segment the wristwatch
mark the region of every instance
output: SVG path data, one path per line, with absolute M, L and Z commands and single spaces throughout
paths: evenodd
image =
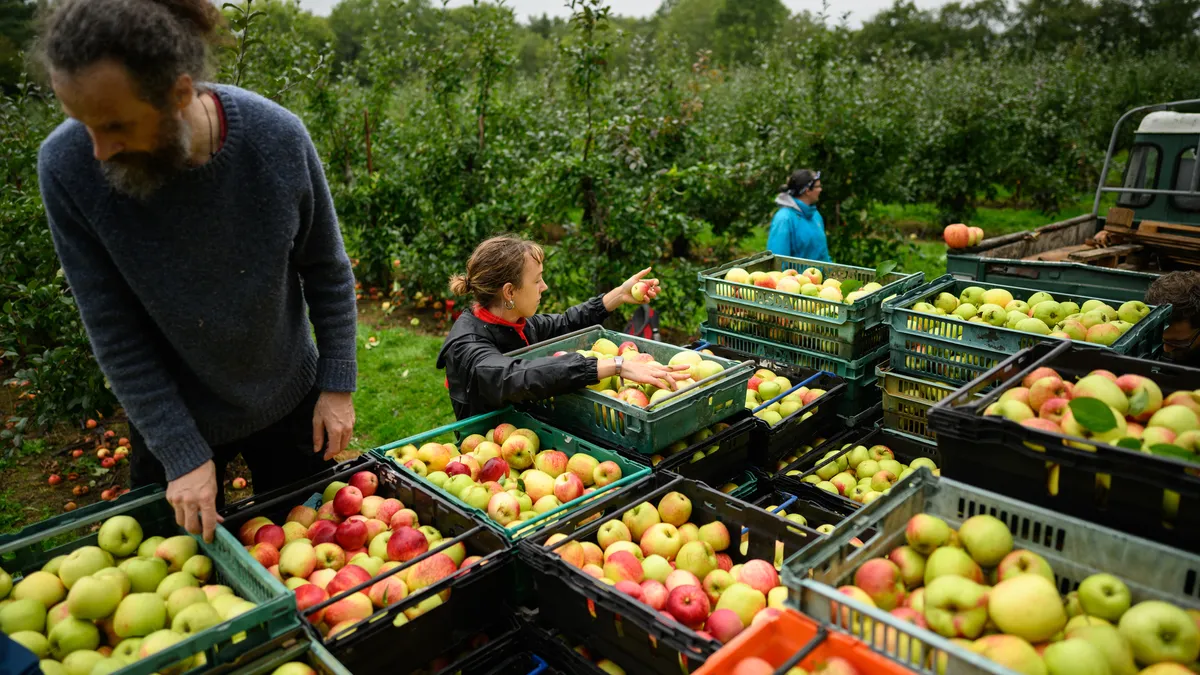
M 623 360 L 624 362 L 623 356 L 615 356 L 614 359 L 615 368 L 616 368 L 615 376 L 620 377 L 622 372 Z

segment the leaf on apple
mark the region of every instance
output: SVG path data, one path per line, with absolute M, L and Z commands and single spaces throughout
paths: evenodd
M 1117 441 L 1116 445 L 1122 448 L 1137 451 L 1141 451 L 1141 441 L 1135 438 L 1129 437 L 1125 437 Z
M 898 266 L 898 261 L 890 260 L 880 262 L 875 271 L 876 277 L 876 282 L 894 271 Z
M 863 282 L 858 280 L 850 279 L 841 282 L 840 287 L 844 297 L 857 290 L 863 286 Z
M 1071 400 L 1069 404 L 1072 414 L 1081 426 L 1094 433 L 1104 433 L 1117 427 L 1117 421 L 1108 405 L 1097 399 L 1082 397 Z
M 1192 463 L 1197 463 L 1198 458 L 1195 454 L 1179 446 L 1172 444 L 1161 443 L 1150 446 L 1149 449 L 1152 454 L 1176 458 Z

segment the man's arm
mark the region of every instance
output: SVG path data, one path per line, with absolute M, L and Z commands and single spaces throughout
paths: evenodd
M 194 533 L 202 533 L 210 541 L 218 519 L 215 509 L 216 487 L 211 448 L 200 433 L 157 348 L 148 337 L 156 332 L 134 294 L 51 170 L 39 160 L 39 182 L 54 245 L 81 316 L 95 356 L 115 395 L 145 438 L 150 451 L 163 464 L 168 482 L 168 497 L 176 509 L 177 521 Z
M 333 202 L 320 159 L 306 131 L 302 139 L 309 185 L 301 207 L 302 222 L 297 239 L 295 258 L 302 278 L 310 319 L 314 327 L 319 355 L 316 385 L 322 393 L 314 414 L 314 451 L 319 450 L 327 434 L 326 458 L 331 458 L 346 448 L 352 434 L 355 419 L 350 393 L 356 389 L 356 324 L 357 312 L 352 268 L 345 250 Z

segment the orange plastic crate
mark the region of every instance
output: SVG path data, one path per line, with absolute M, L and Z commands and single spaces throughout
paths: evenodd
M 789 608 L 776 617 L 753 626 L 743 632 L 708 659 L 693 675 L 729 675 L 742 660 L 751 657 L 759 657 L 778 669 L 818 636 L 819 627 L 813 620 Z M 824 640 L 796 665 L 811 671 L 819 664 L 833 657 L 841 657 L 853 666 L 860 675 L 910 675 L 915 672 L 871 650 L 862 642 L 850 636 L 830 630 Z

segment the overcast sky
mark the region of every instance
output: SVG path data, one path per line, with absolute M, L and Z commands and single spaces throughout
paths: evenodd
M 891 5 L 893 0 L 832 0 L 830 4 L 830 13 L 835 19 L 848 12 L 851 24 L 856 25 L 880 10 Z M 509 0 L 507 4 L 514 9 L 519 19 L 524 20 L 531 15 L 539 16 L 544 13 L 552 15 L 568 16 L 565 0 Z M 630 16 L 646 16 L 652 14 L 660 3 L 656 0 L 608 0 L 614 13 Z M 338 0 L 300 0 L 302 6 L 320 15 L 327 15 Z M 816 13 L 821 9 L 822 0 L 782 0 L 794 12 L 807 10 Z M 947 0 L 916 0 L 916 5 L 923 8 L 938 7 Z M 452 0 L 451 6 L 470 4 L 470 0 Z

